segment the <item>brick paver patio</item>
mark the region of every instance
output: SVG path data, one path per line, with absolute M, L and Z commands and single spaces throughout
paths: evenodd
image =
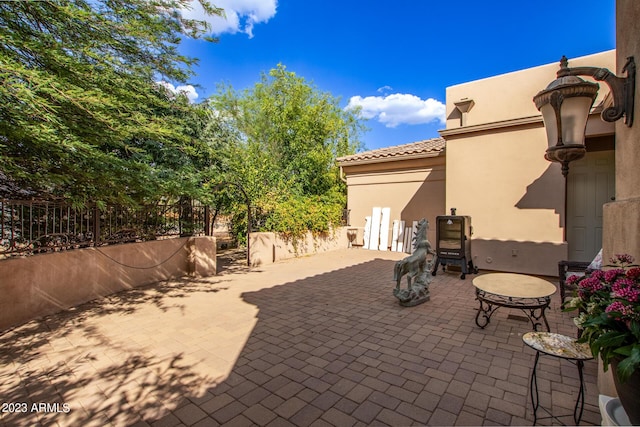
M 522 335 L 530 330 L 530 323 L 521 320 L 521 311 L 500 309 L 483 331 L 474 324 L 477 305 L 470 275 L 463 281 L 454 273 L 438 273 L 431 286 L 431 301 L 413 308 L 401 308 L 392 294 L 392 266 L 403 254 L 350 249 L 278 263 L 250 270 L 237 266 L 217 276 L 198 280 L 179 280 L 124 292 L 0 333 L 0 397 L 6 412 L 0 413 L 0 425 L 141 426 L 177 426 L 258 425 L 280 426 L 449 425 L 529 425 L 533 422 L 528 383 L 535 352 L 522 344 Z M 554 414 L 572 412 L 577 392 L 577 371 L 573 364 L 544 356 L 540 361 L 538 377 L 542 406 L 552 407 Z M 585 367 L 587 394 L 582 424 L 600 424 L 600 416 L 597 406 L 596 362 L 590 360 Z M 548 317 L 553 333 L 576 334 L 569 315 L 559 310 L 559 295 L 555 295 Z

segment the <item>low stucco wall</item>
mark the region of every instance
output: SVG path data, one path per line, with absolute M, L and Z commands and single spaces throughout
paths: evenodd
M 214 237 L 190 237 L 92 248 L 0 260 L 0 330 L 49 314 L 119 291 L 187 275 L 204 276 L 216 274 L 216 241 Z
M 251 266 L 256 266 L 273 263 L 282 260 L 317 253 L 321 253 L 342 248 L 348 247 L 347 227 L 340 227 L 333 232 L 325 233 L 318 236 L 313 236 L 309 231 L 304 238 L 299 240 L 295 243 L 290 240 L 286 240 L 276 233 L 268 232 L 256 232 L 250 234 L 250 262 Z

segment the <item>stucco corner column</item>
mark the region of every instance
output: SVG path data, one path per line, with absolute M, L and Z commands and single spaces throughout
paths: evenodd
M 198 237 L 190 237 L 186 245 L 187 255 L 187 274 L 192 277 L 203 277 L 217 275 L 217 246 L 216 237 L 204 236 Z
M 603 258 L 606 263 L 613 255 L 625 253 L 633 255 L 636 259 L 636 261 L 640 260 L 640 197 L 636 198 L 612 202 L 604 205 L 603 210 Z

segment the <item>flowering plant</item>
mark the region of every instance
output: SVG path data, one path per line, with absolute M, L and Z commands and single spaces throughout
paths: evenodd
M 605 372 L 613 359 L 620 359 L 617 370 L 618 379 L 624 383 L 640 366 L 640 266 L 633 264 L 635 258 L 626 254 L 617 254 L 611 260 L 611 269 L 594 271 L 582 277 L 570 276 L 566 282 L 577 285 L 576 296 L 564 306 L 564 311 L 579 310 L 579 315 L 573 321 L 583 331 L 578 341 L 589 343 L 593 357 L 601 356 Z

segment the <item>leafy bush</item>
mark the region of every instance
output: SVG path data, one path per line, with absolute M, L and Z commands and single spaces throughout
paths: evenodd
M 331 231 L 332 226 L 339 226 L 340 224 L 344 202 L 340 200 L 336 200 L 325 196 L 305 196 L 293 195 L 272 206 L 272 210 L 268 212 L 268 216 L 264 226 L 264 231 L 273 231 L 281 234 L 286 238 L 291 238 L 296 240 L 304 235 L 308 231 L 317 234 Z

